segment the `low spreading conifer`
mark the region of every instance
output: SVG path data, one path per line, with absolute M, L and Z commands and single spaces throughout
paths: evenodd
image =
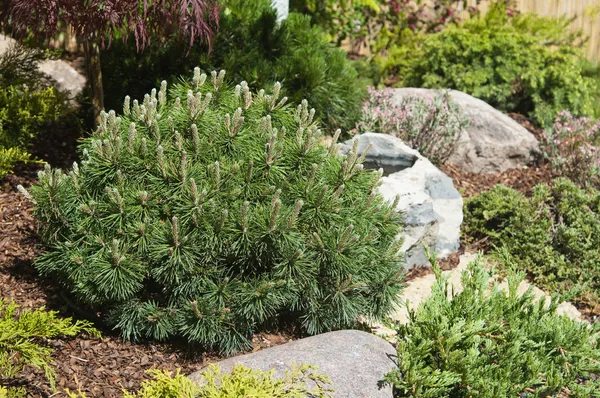
M 275 84 L 272 93 L 252 93 L 245 81 L 234 87 L 227 86 L 224 70 L 207 77 L 196 68 L 192 82 L 178 82 L 168 94 L 165 82 L 140 102 L 126 97 L 122 116 L 103 112 L 99 128 L 81 145 L 82 161 L 66 174 L 49 167 L 39 173 L 39 182 L 24 194 L 36 203 L 35 212 L 47 251 L 35 264 L 43 275 L 52 275 L 83 304 L 100 311 L 125 337 L 164 340 L 177 336 L 230 353 L 250 346 L 248 337 L 257 329 L 281 319 L 294 320 L 309 334 L 354 326 L 360 315 L 379 320 L 393 308 L 404 278 L 399 253 L 401 222 L 394 203 L 385 203 L 376 191 L 382 173 L 364 170 L 355 148 L 348 156 L 339 156 L 335 141 L 328 148 L 319 143 L 321 133 L 313 119 L 315 112 L 305 101 L 293 108 L 280 96 L 281 84 Z

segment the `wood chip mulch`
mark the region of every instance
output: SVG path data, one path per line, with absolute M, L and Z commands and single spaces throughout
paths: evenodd
M 543 164 L 539 166 L 533 166 L 521 169 L 511 169 L 501 173 L 489 174 L 483 174 L 471 173 L 460 170 L 457 166 L 451 164 L 441 165 L 440 169 L 453 180 L 454 185 L 464 198 L 469 198 L 480 193 L 491 189 L 495 186 L 501 184 L 514 189 L 528 195 L 534 186 L 541 183 L 550 183 L 557 175 L 550 169 L 548 164 Z

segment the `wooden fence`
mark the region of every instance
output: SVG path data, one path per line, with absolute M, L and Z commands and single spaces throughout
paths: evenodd
M 597 62 L 600 61 L 600 0 L 515 0 L 516 5 L 521 12 L 531 12 L 536 13 L 541 16 L 559 16 L 576 17 L 571 26 L 572 29 L 583 30 L 584 34 L 589 38 L 585 49 L 589 58 Z M 490 0 L 484 0 L 480 6 L 480 8 L 484 13 Z M 474 5 L 475 0 L 468 0 L 470 5 Z

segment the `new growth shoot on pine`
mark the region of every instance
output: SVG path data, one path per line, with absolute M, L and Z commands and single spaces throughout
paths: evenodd
M 270 92 L 251 93 L 246 82 L 230 88 L 223 71 L 207 75 L 196 69 L 190 82 L 183 81 L 169 89 L 164 82 L 140 101 L 125 97 L 123 114 L 103 113 L 97 131 L 82 143 L 83 160 L 68 175 L 48 167 L 39 173 L 39 182 L 30 189 L 41 233 L 48 250 L 35 264 L 41 273 L 55 276 L 82 303 L 98 309 L 127 338 L 146 338 L 162 340 L 177 336 L 228 352 L 247 348 L 251 333 L 282 318 L 298 323 L 309 334 L 355 326 L 360 315 L 378 320 L 394 308 L 402 282 L 402 265 L 398 254 L 401 220 L 393 203 L 385 203 L 376 190 L 382 174 L 364 170 L 355 149 L 347 157 L 338 155 L 335 140 L 328 149 L 320 143 L 321 132 L 315 120 L 315 111 L 304 101 L 296 107 L 288 105 L 278 82 Z

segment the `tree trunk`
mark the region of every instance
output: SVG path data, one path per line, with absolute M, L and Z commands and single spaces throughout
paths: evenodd
M 78 52 L 79 50 L 79 45 L 78 47 L 77 39 L 73 26 L 69 24 L 67 24 L 65 31 L 65 38 L 64 49 L 69 52 L 74 53 Z
M 89 91 L 95 123 L 99 122 L 100 111 L 104 109 L 104 98 L 100 57 L 100 53 L 98 44 L 88 39 L 84 40 L 84 48 Z

